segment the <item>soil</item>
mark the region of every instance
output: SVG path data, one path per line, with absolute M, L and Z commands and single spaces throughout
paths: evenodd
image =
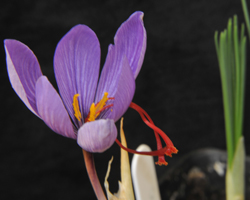
M 226 166 L 227 156 L 225 151 L 214 149 L 203 149 L 191 153 L 185 156 L 177 163 L 170 168 L 168 170 L 161 178 L 159 181 L 160 185 L 161 196 L 163 200 L 167 199 L 172 200 L 225 200 L 225 180 Z M 245 199 L 250 200 L 250 173 L 248 169 L 250 169 L 250 158 L 246 157 L 246 171 L 245 188 L 246 195 Z

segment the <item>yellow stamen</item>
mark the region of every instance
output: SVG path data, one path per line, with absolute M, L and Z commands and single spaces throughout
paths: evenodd
M 108 97 L 106 96 L 108 96 L 108 92 L 105 92 L 103 97 L 100 101 L 96 106 L 96 109 L 97 111 L 101 109 L 105 106 L 107 101 L 108 101 Z
M 77 119 L 79 122 L 82 118 L 81 113 L 79 107 L 79 103 L 77 98 L 81 95 L 78 94 L 75 94 L 73 97 L 73 105 L 72 103 L 74 111 L 74 115 Z
M 106 96 L 108 96 L 108 92 L 105 92 L 103 98 L 95 105 L 93 102 L 91 105 L 89 115 L 88 117 L 88 121 L 94 121 L 100 114 L 100 112 L 99 112 L 106 104 L 106 102 L 110 99 Z
M 90 109 L 88 120 L 89 121 L 94 121 L 96 117 L 95 116 L 96 112 L 96 108 L 94 103 L 92 103 Z

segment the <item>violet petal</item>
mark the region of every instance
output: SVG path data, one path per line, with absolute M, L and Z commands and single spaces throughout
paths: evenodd
M 99 152 L 99 153 L 103 152 L 112 146 L 117 136 L 117 130 L 114 121 L 109 119 L 107 120 L 103 119 L 99 119 L 101 120 L 98 120 L 86 123 L 78 130 L 77 142 L 81 148 L 89 152 Z
M 35 85 L 37 80 L 42 74 L 38 61 L 36 57 L 33 52 L 29 48 L 29 47 L 22 43 L 16 40 L 7 39 L 4 41 L 5 47 L 6 57 L 7 69 L 10 81 L 13 88 L 17 94 L 25 104 L 32 112 L 38 116 L 36 104 L 35 89 Z
M 85 119 L 88 115 L 91 103 L 93 103 L 98 79 L 99 74 L 100 60 L 100 45 L 97 37 L 93 31 L 88 27 L 84 25 L 77 25 L 70 30 L 60 41 L 57 46 L 55 53 L 54 60 L 54 69 L 57 82 L 60 93 L 67 110 L 68 110 L 69 114 L 75 123 L 77 125 L 76 120 L 74 116 L 73 105 L 72 107 L 73 97 L 76 93 L 80 94 L 79 98 L 79 102 L 80 110 Z
M 118 30 L 114 38 L 114 42 L 117 47 L 118 47 L 119 54 L 121 57 L 124 53 L 125 54 L 128 60 L 134 75 L 134 78 L 136 78 L 141 68 L 143 62 L 146 49 L 146 37 L 147 39 L 146 32 L 143 22 L 143 12 L 139 12 L 139 11 L 134 13 L 130 16 L 128 20 L 123 23 Z
M 123 115 L 128 108 L 133 98 L 135 90 L 135 80 L 131 69 L 126 56 L 121 57 L 116 55 L 120 53 L 116 50 L 116 46 L 110 45 L 108 55 L 105 64 L 101 73 L 101 76 L 98 85 L 95 102 L 99 102 L 103 96 L 104 92 L 108 92 L 108 97 L 114 97 L 114 106 L 107 112 L 109 112 L 106 116 L 106 118 L 114 119 L 116 121 Z
M 38 112 L 41 117 L 46 124 L 54 131 L 59 134 L 63 136 L 71 138 L 76 139 L 76 135 L 74 132 L 73 126 L 71 122 L 70 118 L 58 93 L 57 92 L 48 80 L 46 76 L 41 76 L 38 80 L 36 84 L 36 90 L 37 106 Z

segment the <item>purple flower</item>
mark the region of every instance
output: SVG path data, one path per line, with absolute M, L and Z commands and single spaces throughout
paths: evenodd
M 33 52 L 25 45 L 19 41 L 7 39 L 4 42 L 5 46 L 7 67 L 9 78 L 13 88 L 17 94 L 29 109 L 40 118 L 55 132 L 66 137 L 77 139 L 77 143 L 85 150 L 89 152 L 102 152 L 109 148 L 114 142 L 117 136 L 117 131 L 115 123 L 124 113 L 131 103 L 135 89 L 135 80 L 141 68 L 144 57 L 146 46 L 146 32 L 142 20 L 143 16 L 143 12 L 135 12 L 121 25 L 116 34 L 114 40 L 114 45 L 110 44 L 103 69 L 99 78 L 100 58 L 100 45 L 97 37 L 93 31 L 88 27 L 84 25 L 78 25 L 74 27 L 61 39 L 56 48 L 54 58 L 54 71 L 59 90 L 60 96 L 48 80 L 42 73 L 37 59 Z

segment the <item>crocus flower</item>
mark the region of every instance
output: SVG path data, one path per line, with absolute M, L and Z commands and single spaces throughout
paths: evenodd
M 158 162 L 155 163 L 161 165 L 167 165 L 164 155 L 171 156 L 178 151 L 165 133 L 156 126 L 146 112 L 136 104 L 131 102 L 135 91 L 135 80 L 142 66 L 146 48 L 146 32 L 143 23 L 143 12 L 135 12 L 119 28 L 114 38 L 114 45 L 110 44 L 108 49 L 108 53 L 100 76 L 99 78 L 100 58 L 100 45 L 97 37 L 93 31 L 86 25 L 78 25 L 74 27 L 61 39 L 56 48 L 54 58 L 54 70 L 60 96 L 42 72 L 37 59 L 33 52 L 24 44 L 16 40 L 6 39 L 4 42 L 5 46 L 7 67 L 9 78 L 13 88 L 21 99 L 30 110 L 41 119 L 54 131 L 63 136 L 75 139 L 81 148 L 88 152 L 102 152 L 109 148 L 115 141 L 120 147 L 129 152 L 146 155 L 158 156 Z M 145 123 L 154 130 L 157 143 L 157 150 L 150 152 L 138 152 L 125 147 L 116 139 L 117 135 L 117 131 L 115 123 L 124 113 L 130 107 L 135 109 L 140 115 Z M 162 147 L 160 136 L 164 141 L 166 146 Z
M 59 95 L 47 78 L 43 75 L 36 57 L 32 51 L 24 44 L 16 40 L 6 39 L 4 42 L 5 46 L 7 67 L 9 78 L 13 88 L 17 94 L 28 108 L 36 115 L 44 121 L 53 131 L 63 136 L 75 139 L 81 148 L 89 152 L 102 152 L 109 148 L 114 142 L 117 136 L 117 131 L 115 123 L 124 113 L 131 103 L 135 89 L 135 79 L 139 72 L 143 62 L 146 46 L 146 32 L 143 23 L 143 12 L 135 12 L 119 28 L 114 38 L 114 45 L 110 43 L 106 60 L 99 78 L 100 58 L 100 45 L 96 35 L 87 25 L 78 25 L 74 27 L 61 39 L 56 48 L 54 58 L 54 71 L 59 91 Z

